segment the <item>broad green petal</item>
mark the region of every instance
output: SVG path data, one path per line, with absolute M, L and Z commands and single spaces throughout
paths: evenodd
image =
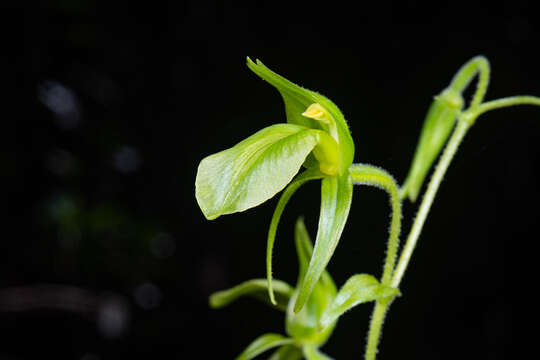
M 293 124 L 277 124 L 261 130 L 231 148 L 209 156 L 203 159 L 199 166 L 196 179 L 196 197 L 201 210 L 208 219 L 214 219 L 221 215 L 240 212 L 260 204 L 269 199 L 285 187 L 299 170 L 308 155 L 318 143 L 324 133 Z
M 304 355 L 307 360 L 332 360 L 332 358 L 326 355 L 321 352 L 315 347 L 307 345 L 303 347 L 303 351 Z
M 352 199 L 353 187 L 352 180 L 348 171 L 341 176 L 327 177 L 323 179 L 321 190 L 321 206 L 317 236 L 314 251 L 297 299 L 294 308 L 295 312 L 300 311 L 309 297 L 335 250 L 348 217 Z
M 270 225 L 267 240 L 267 256 L 266 260 L 267 268 L 267 274 L 269 295 L 272 302 L 274 302 L 274 298 L 272 282 L 272 258 L 274 243 L 278 225 L 282 214 L 286 205 L 292 196 L 304 183 L 308 181 L 322 178 L 325 175 L 316 169 L 309 169 L 299 175 L 290 183 L 282 194 L 273 214 Z
M 268 360 L 298 360 L 302 359 L 302 352 L 300 348 L 294 345 L 285 345 L 276 350 Z
M 226 306 L 240 297 L 247 295 L 253 296 L 271 304 L 268 294 L 268 285 L 266 279 L 254 279 L 242 283 L 232 288 L 214 293 L 209 297 L 209 303 L 212 308 L 220 308 Z M 294 291 L 292 287 L 285 282 L 278 280 L 274 281 L 274 287 L 277 298 L 276 305 L 282 310 L 286 310 L 288 302 Z
M 279 346 L 291 344 L 295 341 L 291 339 L 278 334 L 269 333 L 261 336 L 254 340 L 235 360 L 249 360 L 254 358 L 260 354 L 272 348 Z
M 333 324 L 344 313 L 359 304 L 384 298 L 395 296 L 399 294 L 399 290 L 391 287 L 380 284 L 376 278 L 370 275 L 364 274 L 358 274 L 351 277 L 342 287 L 333 301 L 323 314 L 320 321 L 320 326 L 323 330 L 327 326 Z
M 306 117 L 302 115 L 310 105 L 317 103 L 327 110 L 335 123 L 340 151 L 342 171 L 346 171 L 352 162 L 354 157 L 354 144 L 347 124 L 343 115 L 337 106 L 330 100 L 322 95 L 310 90 L 301 87 L 293 83 L 272 71 L 257 59 L 255 64 L 250 58 L 247 58 L 247 65 L 252 71 L 275 87 L 280 93 L 284 100 L 287 119 L 289 123 L 297 124 L 314 129 L 320 129 L 328 131 L 328 126 L 319 121 Z

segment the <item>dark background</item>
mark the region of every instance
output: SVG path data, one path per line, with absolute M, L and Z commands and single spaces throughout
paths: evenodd
M 434 95 L 445 87 L 461 64 L 479 53 L 489 57 L 493 72 L 487 99 L 520 94 L 540 95 L 538 40 L 540 29 L 533 7 L 524 2 L 511 2 L 492 10 L 481 5 L 408 2 L 371 4 L 355 9 L 331 3 L 322 8 L 252 1 L 243 3 L 191 1 L 149 2 L 104 2 L 60 0 L 3 9 L 3 15 L 22 22 L 3 33 L 15 47 L 3 56 L 7 94 L 3 124 L 0 175 L 4 182 L 2 236 L 0 244 L 0 359 L 33 359 L 39 356 L 87 360 L 129 358 L 232 359 L 255 337 L 266 332 L 284 333 L 282 314 L 247 298 L 219 311 L 207 308 L 208 294 L 265 274 L 266 231 L 277 198 L 249 211 L 207 222 L 198 208 L 193 192 L 197 164 L 204 156 L 227 148 L 265 126 L 286 120 L 278 93 L 246 68 L 245 57 L 260 58 L 267 66 L 295 82 L 324 94 L 338 104 L 348 120 L 356 145 L 355 161 L 382 166 L 401 182 L 406 175 L 425 113 Z M 531 205 L 539 201 L 540 109 L 526 107 L 502 110 L 483 116 L 468 134 L 443 183 L 401 288 L 403 296 L 394 303 L 385 324 L 380 359 L 504 358 L 516 336 L 513 279 L 532 272 L 533 265 L 522 251 L 538 239 L 534 231 L 539 216 Z M 350 220 L 328 269 L 339 286 L 354 272 L 380 275 L 389 219 L 386 195 L 377 189 L 356 187 Z M 315 183 L 303 187 L 289 204 L 279 229 L 274 261 L 276 277 L 294 283 L 297 268 L 292 237 L 294 220 L 301 214 L 314 235 L 318 217 L 319 185 Z M 338 359 L 361 359 L 372 305 L 362 305 L 343 318 L 323 351 Z M 405 202 L 403 239 L 418 207 Z

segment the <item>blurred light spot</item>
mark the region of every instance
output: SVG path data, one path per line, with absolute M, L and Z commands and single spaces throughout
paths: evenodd
M 147 282 L 140 285 L 135 289 L 134 294 L 135 301 L 142 309 L 149 310 L 157 307 L 161 304 L 162 295 L 160 290 L 157 286 L 149 282 Z
M 161 233 L 152 239 L 151 247 L 151 251 L 154 256 L 158 258 L 165 258 L 169 257 L 173 255 L 176 249 L 176 244 L 174 239 L 169 234 L 165 233 Z
M 57 222 L 61 224 L 72 223 L 74 218 L 77 214 L 78 208 L 72 196 L 64 194 L 61 194 L 51 199 L 48 205 L 48 212 L 51 218 Z
M 73 155 L 69 152 L 61 149 L 55 149 L 50 152 L 47 156 L 46 161 L 46 165 L 49 170 L 56 175 L 60 176 L 64 176 L 68 175 L 74 171 L 75 165 L 75 159 Z
M 137 150 L 131 147 L 123 146 L 114 155 L 114 166 L 119 172 L 126 173 L 130 173 L 138 170 L 142 163 L 142 160 Z
M 123 299 L 116 297 L 105 299 L 98 310 L 97 317 L 97 328 L 100 334 L 104 337 L 110 339 L 121 337 L 126 331 L 129 325 L 129 312 L 127 304 Z
M 85 353 L 81 358 L 81 360 L 98 360 L 101 358 L 95 354 L 89 353 Z
M 80 122 L 80 106 L 76 95 L 72 90 L 56 81 L 43 81 L 38 87 L 38 99 L 56 115 L 57 125 L 66 130 L 72 129 L 78 126 Z

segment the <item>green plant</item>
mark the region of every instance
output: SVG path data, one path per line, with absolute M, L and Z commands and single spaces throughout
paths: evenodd
M 285 104 L 287 123 L 273 125 L 261 130 L 233 147 L 203 159 L 199 166 L 196 181 L 196 197 L 201 210 L 208 219 L 214 219 L 221 215 L 242 211 L 258 205 L 284 190 L 274 212 L 267 238 L 267 281 L 256 280 L 213 295 L 210 304 L 219 307 L 242 294 L 268 292 L 267 299 L 273 305 L 284 308 L 286 302 L 288 339 L 272 333 L 256 340 L 239 358 L 250 359 L 271 346 L 285 345 L 275 353 L 273 359 L 296 359 L 303 355 L 308 359 L 325 358 L 316 350 L 329 336 L 339 316 L 352 307 L 367 301 L 376 301 L 371 321 L 365 356 L 367 360 L 375 359 L 383 320 L 390 304 L 399 293 L 398 289 L 440 184 L 457 149 L 467 132 L 481 114 L 495 109 L 521 104 L 540 105 L 540 98 L 529 96 L 518 96 L 483 102 L 490 76 L 489 62 L 483 57 L 474 57 L 461 68 L 448 86 L 434 100 L 427 114 L 409 173 L 402 187 L 384 170 L 368 164 L 353 164 L 354 144 L 343 115 L 334 103 L 320 94 L 300 87 L 271 71 L 260 62 L 254 63 L 248 57 L 248 67 L 280 91 Z M 370 275 L 353 275 L 338 293 L 325 269 L 338 243 L 349 214 L 354 184 L 376 186 L 388 192 L 392 213 L 388 243 L 380 282 Z M 321 205 L 317 235 L 313 252 L 301 221 L 297 224 L 296 239 L 300 265 L 300 275 L 295 289 L 282 282 L 272 282 L 272 251 L 280 217 L 287 203 L 296 190 L 307 181 L 321 179 Z M 426 177 L 446 143 L 444 149 L 422 199 L 419 210 L 396 264 L 401 223 L 401 200 L 407 197 L 413 202 L 417 199 Z M 477 75 L 479 79 L 473 99 L 466 108 L 462 93 Z M 295 321 L 305 334 L 290 326 Z

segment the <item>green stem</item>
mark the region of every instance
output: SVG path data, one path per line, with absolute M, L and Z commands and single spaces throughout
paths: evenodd
M 453 133 L 441 157 L 425 193 L 416 218 L 409 234 L 395 270 L 391 284 L 392 287 L 398 287 L 410 260 L 412 254 L 415 247 L 428 214 L 436 194 L 445 174 L 460 144 L 467 132 L 470 126 L 469 122 L 464 120 L 460 117 Z
M 490 73 L 489 62 L 483 57 L 475 57 L 461 68 L 452 81 L 449 87 L 459 92 L 463 91 L 478 73 L 479 77 L 476 91 L 474 95 L 469 108 L 459 116 L 456 126 L 437 165 L 421 203 L 419 210 L 405 244 L 394 272 L 390 286 L 398 289 L 415 247 L 432 204 L 445 174 L 458 148 L 470 127 L 481 114 L 495 109 L 524 104 L 540 106 L 540 98 L 529 96 L 518 96 L 505 98 L 488 102 L 482 104 L 488 85 Z M 376 303 L 371 321 L 365 360 L 375 360 L 382 325 L 387 311 L 392 299 L 388 299 Z M 403 198 L 406 194 L 406 190 L 399 195 Z
M 357 164 L 353 164 L 349 170 L 354 183 L 362 185 L 370 185 L 380 187 L 387 191 L 390 197 L 390 201 L 392 209 L 392 215 L 389 238 L 381 283 L 385 285 L 390 285 L 399 245 L 399 238 L 402 214 L 401 207 L 401 201 L 398 187 L 394 179 L 385 171 L 369 165 Z M 391 300 L 387 298 L 376 302 L 370 324 L 366 349 L 366 359 L 371 360 L 375 359 L 378 344 L 385 315 Z
M 399 284 L 410 259 L 432 203 L 446 171 L 461 142 L 470 126 L 468 122 L 459 119 L 456 127 L 442 155 L 422 201 L 419 212 L 416 218 L 401 255 L 390 285 L 397 288 Z M 376 303 L 371 319 L 365 358 L 367 360 L 375 360 L 377 352 L 377 348 L 384 319 L 392 299 L 386 299 Z
M 471 103 L 470 108 L 473 108 L 480 105 L 486 93 L 489 81 L 490 73 L 490 66 L 488 60 L 482 56 L 477 56 L 472 59 L 461 67 L 457 74 L 453 78 L 449 87 L 460 93 L 467 87 L 475 76 L 479 73 L 479 78 L 476 90 Z
M 399 237 L 401 226 L 401 220 L 402 216 L 401 207 L 401 201 L 399 195 L 399 188 L 392 176 L 382 169 L 370 165 L 362 164 L 353 164 L 349 169 L 354 184 L 359 185 L 372 185 L 383 189 L 389 194 L 392 211 L 391 223 L 386 255 L 381 283 L 386 285 L 390 284 L 391 279 L 397 255 L 399 244 Z
M 368 337 L 365 355 L 365 360 L 375 360 L 377 352 L 377 348 L 379 341 L 383 323 L 388 308 L 392 300 L 387 298 L 376 302 L 372 315 Z
M 477 117 L 486 112 L 497 109 L 519 105 L 533 105 L 540 106 L 540 98 L 532 96 L 514 96 L 512 97 L 508 97 L 486 102 L 482 104 L 475 108 L 472 108 L 465 113 L 466 119 L 472 124 Z

